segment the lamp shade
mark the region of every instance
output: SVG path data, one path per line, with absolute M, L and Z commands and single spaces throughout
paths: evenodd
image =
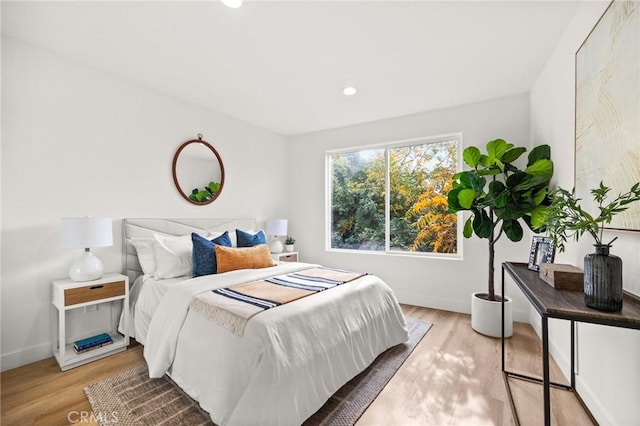
M 105 217 L 68 217 L 62 219 L 61 242 L 61 247 L 70 249 L 79 248 L 104 247 L 113 245 L 112 224 L 111 218 Z
M 287 229 L 288 221 L 285 219 L 268 219 L 266 222 L 266 228 L 265 230 L 268 235 L 281 236 L 287 235 Z

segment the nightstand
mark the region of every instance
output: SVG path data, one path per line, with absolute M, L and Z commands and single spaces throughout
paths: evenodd
M 284 252 L 280 253 L 272 253 L 271 255 L 273 259 L 274 260 L 278 262 L 298 262 L 298 252 Z
M 52 351 L 62 371 L 82 365 L 117 352 L 124 351 L 129 344 L 129 284 L 127 276 L 115 273 L 105 274 L 100 279 L 86 282 L 75 282 L 70 279 L 54 280 L 52 284 L 52 325 Z M 74 336 L 73 340 L 67 342 L 67 323 L 66 318 L 69 311 L 84 308 L 86 312 L 96 310 L 101 303 L 105 306 L 111 305 L 111 325 L 107 331 L 112 338 L 113 343 L 79 354 L 74 351 L 73 341 L 89 336 Z M 124 313 L 124 336 L 118 333 L 117 328 L 118 319 L 116 305 L 121 305 Z

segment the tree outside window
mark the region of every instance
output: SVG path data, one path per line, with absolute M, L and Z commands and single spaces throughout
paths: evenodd
M 448 212 L 447 197 L 452 176 L 456 173 L 458 137 L 435 141 L 420 141 L 409 144 L 329 154 L 330 204 L 330 248 L 373 251 L 457 254 L 457 215 Z

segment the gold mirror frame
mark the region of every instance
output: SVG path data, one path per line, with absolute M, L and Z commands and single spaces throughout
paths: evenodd
M 223 190 L 225 175 L 224 165 L 220 156 L 216 149 L 210 144 L 202 139 L 202 134 L 198 134 L 198 139 L 188 140 L 181 145 L 176 152 L 173 159 L 172 172 L 174 183 L 181 196 L 190 203 L 201 206 L 209 204 L 216 200 Z M 205 147 L 212 152 L 214 156 L 217 160 L 220 171 L 220 181 L 218 190 L 212 194 L 211 199 L 203 201 L 198 201 L 190 197 L 195 189 L 188 194 L 184 191 L 179 182 L 177 171 L 177 166 L 180 155 L 184 149 L 193 144 L 199 144 Z M 203 185 L 207 185 L 206 181 Z

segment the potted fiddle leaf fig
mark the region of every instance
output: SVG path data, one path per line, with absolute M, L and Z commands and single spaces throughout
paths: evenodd
M 579 203 L 581 199 L 576 197 L 574 191 L 570 192 L 560 187 L 554 190 L 551 194 L 552 201 L 547 214 L 547 232 L 552 241 L 560 251 L 564 251 L 567 238 L 573 236 L 576 243 L 583 234 L 590 234 L 594 240 L 595 253 L 587 254 L 584 258 L 584 299 L 587 306 L 596 309 L 606 311 L 621 311 L 623 302 L 622 261 L 618 256 L 609 254 L 610 248 L 617 237 L 605 244 L 603 230 L 605 225 L 610 223 L 614 215 L 626 210 L 630 204 L 640 200 L 640 182 L 635 183 L 628 192 L 619 195 L 613 200 L 607 203 L 610 188 L 601 181 L 599 186 L 590 191 L 594 201 L 597 203 L 599 212 L 598 216 L 586 212 Z
M 494 337 L 501 337 L 501 295 L 495 295 L 495 245 L 503 236 L 514 242 L 521 241 L 524 232 L 521 221 L 534 231 L 543 228 L 545 223 L 545 213 L 550 203 L 549 192 L 549 183 L 553 173 L 550 147 L 546 145 L 537 146 L 529 153 L 525 169 L 521 169 L 514 163 L 528 150 L 523 147 L 516 147 L 502 139 L 497 139 L 487 143 L 485 153 L 475 146 L 467 147 L 463 152 L 463 160 L 470 169 L 456 174 L 452 177 L 452 188 L 448 194 L 449 212 L 469 211 L 472 215 L 465 221 L 463 234 L 466 239 L 473 235 L 488 240 L 488 291 L 472 294 L 472 328 L 480 333 Z M 511 299 L 505 297 L 505 336 L 512 336 L 512 314 Z

